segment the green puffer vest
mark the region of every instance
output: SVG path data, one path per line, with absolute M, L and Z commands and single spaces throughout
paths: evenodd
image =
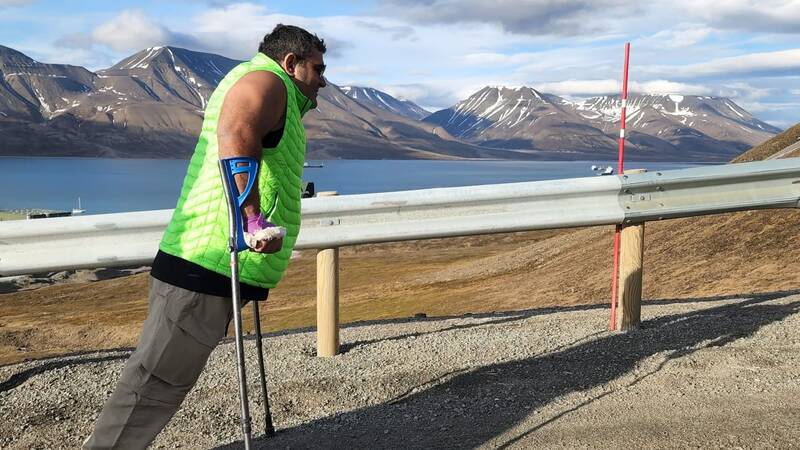
M 281 67 L 264 54 L 259 53 L 249 61 L 243 62 L 226 75 L 212 95 L 206 109 L 201 133 L 186 174 L 178 203 L 160 244 L 161 251 L 197 264 L 207 269 L 231 277 L 230 256 L 227 245 L 228 225 L 227 208 L 218 166 L 217 126 L 220 112 L 225 95 L 234 83 L 250 72 L 260 70 L 272 72 L 282 79 L 287 91 L 287 100 L 284 133 L 276 149 L 263 149 L 259 168 L 258 183 L 262 211 L 270 222 L 286 228 L 282 249 L 275 254 L 263 254 L 250 251 L 241 252 L 239 256 L 240 281 L 256 287 L 274 288 L 283 276 L 299 232 L 301 216 L 301 180 L 305 158 L 306 140 L 301 118 L 311 108 L 312 102 L 304 96 Z

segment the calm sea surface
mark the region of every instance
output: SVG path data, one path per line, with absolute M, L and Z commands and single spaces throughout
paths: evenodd
M 174 208 L 188 162 L 184 160 L 66 158 L 0 158 L 0 210 L 37 208 L 56 210 L 70 210 L 78 205 L 78 197 L 87 214 L 92 214 Z M 351 194 L 528 181 L 594 176 L 590 165 L 617 165 L 608 161 L 550 161 L 542 162 L 520 161 L 336 160 L 309 161 L 310 165 L 323 164 L 322 168 L 305 168 L 304 180 L 314 182 L 317 191 L 335 190 L 342 194 Z M 666 170 L 698 166 L 694 163 L 645 163 L 625 162 L 628 168 L 645 167 L 650 170 Z

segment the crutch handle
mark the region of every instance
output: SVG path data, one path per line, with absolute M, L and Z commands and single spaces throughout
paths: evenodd
M 234 225 L 235 229 L 236 241 L 235 251 L 240 252 L 249 248 L 244 238 L 243 218 L 241 212 L 241 207 L 248 196 L 256 182 L 259 165 L 259 161 L 252 157 L 233 157 L 229 158 L 220 159 L 219 165 L 229 212 L 235 221 Z M 239 192 L 234 176 L 241 173 L 247 173 L 247 183 L 243 192 Z

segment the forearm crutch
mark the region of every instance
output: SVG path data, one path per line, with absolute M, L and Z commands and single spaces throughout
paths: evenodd
M 251 420 L 249 412 L 249 402 L 247 389 L 241 317 L 241 298 L 239 280 L 238 253 L 249 248 L 244 239 L 243 222 L 241 212 L 241 207 L 251 190 L 257 178 L 258 162 L 255 158 L 245 157 L 220 159 L 219 164 L 228 211 L 229 223 L 229 241 L 228 246 L 231 259 L 231 282 L 233 314 L 241 412 L 241 422 L 244 438 L 245 450 L 251 450 Z M 266 435 L 274 434 L 266 389 L 266 380 L 261 342 L 260 323 L 257 302 L 254 302 L 254 313 L 256 314 L 257 344 L 262 389 L 264 397 L 266 430 Z M 247 173 L 247 182 L 243 193 L 239 192 L 234 176 L 243 173 Z

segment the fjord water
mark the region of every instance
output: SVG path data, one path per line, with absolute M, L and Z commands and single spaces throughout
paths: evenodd
M 189 161 L 183 160 L 74 158 L 11 158 L 0 158 L 0 210 L 29 209 L 70 210 L 76 206 L 79 196 L 86 214 L 94 214 L 174 208 Z M 338 191 L 340 195 L 444 187 L 545 180 L 594 176 L 590 165 L 617 165 L 609 161 L 442 161 L 420 160 L 328 160 L 310 162 L 314 165 L 322 163 L 322 168 L 305 168 L 304 180 L 314 182 L 317 191 Z M 626 167 L 633 168 L 645 167 L 651 170 L 669 170 L 696 166 L 696 163 L 640 163 L 626 162 Z

